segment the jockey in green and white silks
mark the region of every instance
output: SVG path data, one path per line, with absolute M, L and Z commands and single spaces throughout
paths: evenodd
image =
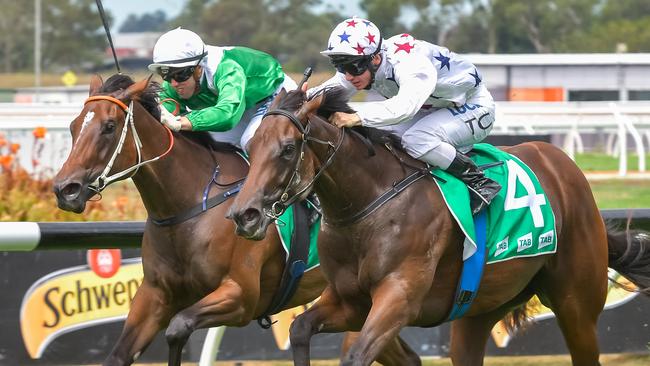
M 266 53 L 245 47 L 221 47 L 205 45 L 197 34 L 185 29 L 177 28 L 162 35 L 157 41 L 153 51 L 153 63 L 148 67 L 163 77 L 162 90 L 159 94 L 162 106 L 161 111 L 161 121 L 173 130 L 209 131 L 214 140 L 231 143 L 244 149 L 258 127 L 274 96 L 282 89 L 292 90 L 297 87 L 294 81 L 284 73 L 278 61 Z
M 488 178 L 465 154 L 477 143 L 484 139 L 492 129 L 495 119 L 495 104 L 476 67 L 467 60 L 443 47 L 415 39 L 406 33 L 384 40 L 376 25 L 366 19 L 350 18 L 337 25 L 330 35 L 327 48 L 320 53 L 329 57 L 337 72 L 331 79 L 308 91 L 310 95 L 326 87 L 341 86 L 352 95 L 361 89 L 371 90 L 383 96 L 385 100 L 349 104 L 357 112 L 353 114 L 337 112 L 329 120 L 341 128 L 360 125 L 389 131 L 401 137 L 403 147 L 413 157 L 445 170 L 465 182 L 471 192 L 472 210 L 474 214 L 489 204 L 501 188 L 499 184 Z

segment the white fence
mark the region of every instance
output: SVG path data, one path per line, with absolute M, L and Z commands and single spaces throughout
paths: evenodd
M 505 134 L 561 134 L 565 136 L 563 145 L 564 149 L 572 158 L 576 152 L 580 153 L 584 151 L 584 146 L 581 134 L 590 133 L 603 133 L 607 135 L 607 141 L 605 149 L 608 154 L 619 157 L 619 175 L 623 176 L 627 174 L 628 135 L 632 137 L 634 148 L 639 157 L 638 172 L 646 172 L 645 153 L 650 145 L 650 102 L 644 102 L 500 102 L 497 107 L 497 121 L 492 133 Z
M 584 151 L 582 133 L 604 133 L 607 137 L 606 152 L 619 158 L 618 175 L 623 176 L 627 175 L 628 137 L 632 138 L 632 145 L 639 157 L 638 172 L 646 172 L 645 152 L 650 148 L 650 102 L 498 102 L 497 107 L 497 120 L 492 134 L 526 135 L 531 134 L 560 134 L 564 136 L 563 149 L 571 156 Z M 42 165 L 56 171 L 66 158 L 71 146 L 68 128 L 69 124 L 82 108 L 81 103 L 65 104 L 27 104 L 5 103 L 0 105 L 0 132 L 4 133 L 10 141 L 20 143 L 22 147 L 18 157 L 21 164 L 31 172 L 31 160 L 34 153 L 38 154 Z M 33 139 L 31 132 L 36 126 L 42 126 L 49 129 L 42 152 L 32 152 Z

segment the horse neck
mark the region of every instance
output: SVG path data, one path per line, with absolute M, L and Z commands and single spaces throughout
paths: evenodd
M 393 182 L 403 178 L 404 172 L 399 164 L 390 164 L 396 159 L 384 147 L 375 146 L 376 156 L 370 156 L 367 147 L 357 136 L 345 131 L 346 135 L 332 163 L 315 183 L 314 189 L 319 197 L 326 217 L 337 219 L 345 218 L 357 213 L 363 209 L 378 196 L 384 192 Z M 314 129 L 314 135 L 318 138 L 336 143 L 343 131 L 325 122 L 317 124 L 318 128 Z M 332 151 L 324 145 L 312 143 L 311 148 L 321 165 L 327 160 Z
M 149 216 L 158 219 L 174 216 L 201 200 L 203 190 L 210 180 L 216 166 L 215 160 L 221 158 L 222 153 L 212 155 L 209 149 L 179 134 L 175 134 L 173 148 L 167 155 L 156 161 L 141 167 L 138 172 L 133 178 Z M 151 159 L 163 153 L 169 146 L 169 135 L 165 128 L 137 103 L 138 108 L 134 111 L 135 122 L 143 147 L 143 160 Z

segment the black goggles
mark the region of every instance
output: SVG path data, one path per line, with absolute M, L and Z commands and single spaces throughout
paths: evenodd
M 364 73 L 369 67 L 372 59 L 371 55 L 366 57 L 362 57 L 352 60 L 348 60 L 340 61 L 334 58 L 333 57 L 331 61 L 337 71 L 344 74 L 348 73 L 353 76 L 358 76 Z
M 190 66 L 192 67 L 188 67 L 176 70 L 171 70 L 160 74 L 164 81 L 171 82 L 172 79 L 179 83 L 183 82 L 189 79 L 193 74 L 195 70 L 195 66 Z

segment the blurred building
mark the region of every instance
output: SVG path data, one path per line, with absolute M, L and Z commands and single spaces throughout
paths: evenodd
M 477 66 L 481 76 L 497 101 L 621 101 L 650 100 L 650 53 L 605 53 L 603 54 L 466 54 L 465 56 Z M 153 46 L 161 33 L 155 32 L 115 34 L 114 41 L 120 65 L 124 72 L 145 71 L 151 62 Z M 87 92 L 87 86 L 40 88 L 39 101 L 51 103 L 82 102 Z M 33 96 L 35 92 L 34 88 L 0 90 L 0 102 L 29 102 L 37 100 Z M 107 46 L 103 67 L 101 71 L 115 70 L 111 48 Z
M 606 54 L 469 54 L 465 55 L 478 67 L 483 79 L 497 101 L 607 101 L 650 100 L 650 53 L 610 53 Z
M 120 67 L 126 70 L 146 70 L 147 66 L 151 63 L 154 44 L 163 32 L 140 32 L 138 33 L 119 33 L 114 35 L 113 41 Z M 105 54 L 103 67 L 109 69 L 114 67 L 113 55 L 109 45 L 105 50 Z

